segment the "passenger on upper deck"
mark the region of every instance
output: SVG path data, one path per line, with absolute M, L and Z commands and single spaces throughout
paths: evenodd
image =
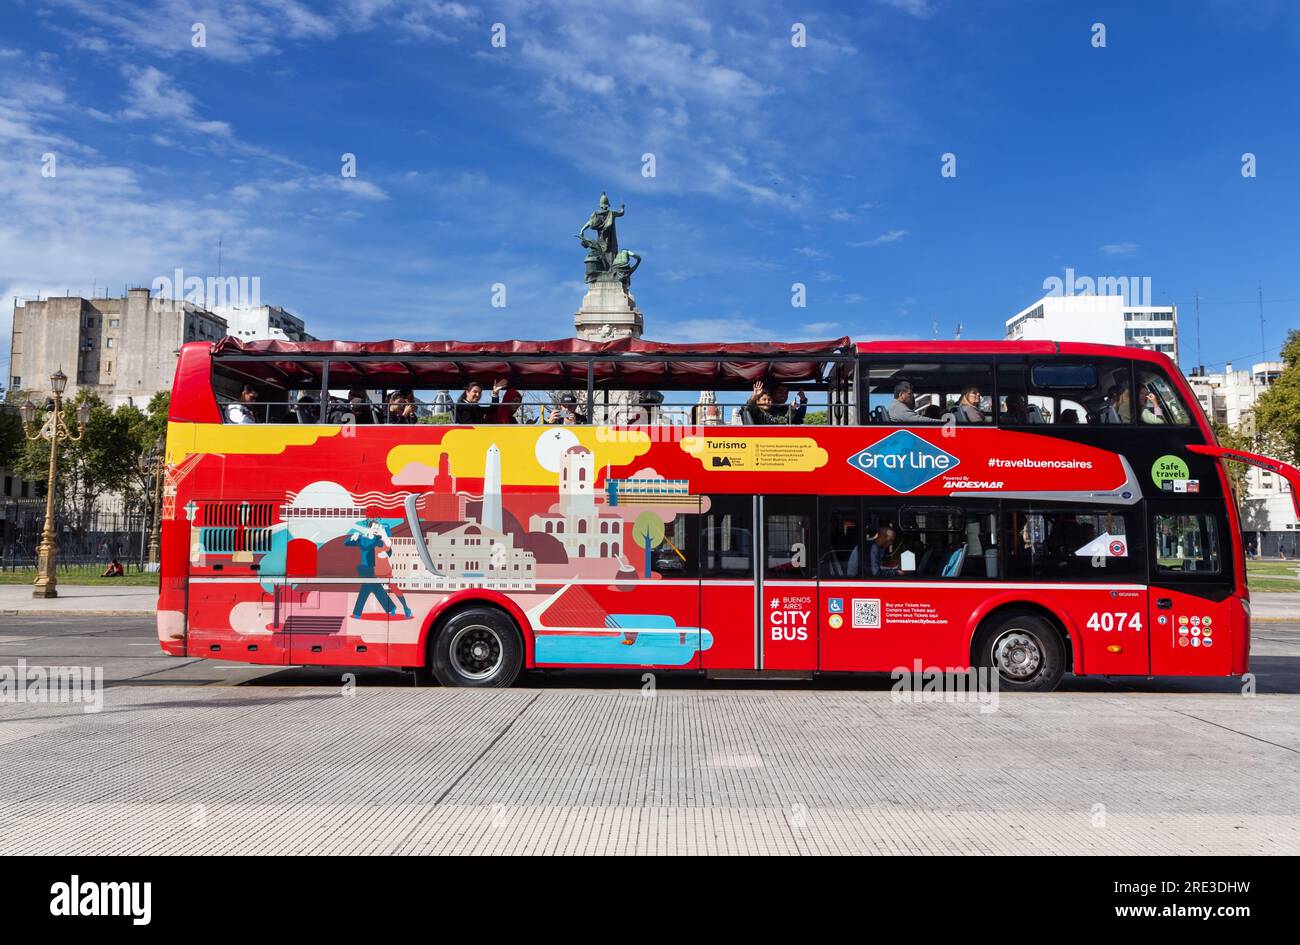
M 1132 422 L 1132 407 L 1130 391 L 1126 385 L 1112 385 L 1107 392 L 1106 404 L 1098 413 L 1097 422 L 1104 424 L 1126 424 Z
M 979 406 L 981 395 L 978 386 L 970 385 L 963 390 L 956 406 L 956 418 L 958 423 L 972 423 L 977 424 L 986 422 L 986 416 Z
M 1141 422 L 1149 424 L 1162 424 L 1166 422 L 1155 393 L 1151 391 L 1146 391 L 1140 416 Z
M 410 389 L 404 388 L 392 392 L 389 399 L 387 418 L 387 422 L 391 424 L 411 424 L 419 422 L 413 393 Z
M 899 423 L 929 424 L 943 422 L 939 419 L 927 417 L 915 410 L 915 395 L 911 382 L 901 379 L 894 387 L 894 399 L 888 406 L 886 411 L 889 421 Z
M 1007 395 L 1003 415 L 1007 422 L 1019 424 L 1036 424 L 1045 422 L 1041 412 L 1036 405 L 1027 405 L 1022 394 L 1013 393 Z
M 749 423 L 753 425 L 785 425 L 791 421 L 786 411 L 778 412 L 774 408 L 772 393 L 767 389 L 765 382 L 760 380 L 755 382 L 752 393 L 744 408 Z
M 347 418 L 351 417 L 351 422 L 357 424 L 373 424 L 379 422 L 374 406 L 369 399 L 367 391 L 360 387 L 351 387 L 348 393 L 348 402 L 338 422 L 348 422 Z
M 550 424 L 585 424 L 587 420 L 586 415 L 579 409 L 577 399 L 573 393 L 564 393 L 560 399 L 560 403 L 549 412 L 546 422 Z
M 304 393 L 298 399 L 292 411 L 293 419 L 300 424 L 316 424 L 319 420 L 319 411 L 316 399 L 309 395 Z
M 807 398 L 803 391 L 797 391 L 794 403 L 787 403 L 789 399 L 789 388 L 783 384 L 777 384 L 773 392 L 773 405 L 770 412 L 776 415 L 785 415 L 790 425 L 799 425 L 803 424 L 808 404 Z
M 507 387 L 506 379 L 498 379 L 493 384 L 490 403 L 482 403 L 483 385 L 477 381 L 470 381 L 455 404 L 453 410 L 453 421 L 459 424 L 479 424 L 495 422 L 495 412 L 491 408 L 498 404 L 501 392 Z
M 231 423 L 244 424 L 260 422 L 257 413 L 260 407 L 256 390 L 251 385 L 244 385 L 239 396 L 239 402 L 230 404 L 227 409 L 227 421 Z

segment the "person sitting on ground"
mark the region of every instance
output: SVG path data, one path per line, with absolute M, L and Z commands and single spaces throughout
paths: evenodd
M 561 397 L 559 404 L 553 407 L 549 413 L 546 422 L 550 424 L 562 424 L 566 425 L 583 424 L 587 422 L 586 415 L 580 410 L 575 394 L 565 392 Z
M 470 381 L 453 408 L 453 421 L 458 424 L 481 424 L 494 422 L 495 412 L 491 408 L 498 405 L 501 393 L 507 386 L 506 379 L 498 379 L 493 384 L 490 401 L 486 403 L 482 402 L 483 386 L 479 381 Z
M 942 422 L 941 418 L 933 418 L 925 416 L 915 410 L 916 399 L 912 384 L 906 380 L 900 380 L 894 387 L 894 399 L 885 410 L 889 421 L 897 423 L 928 424 Z
M 124 568 L 117 558 L 114 556 L 101 576 L 107 578 L 124 576 Z
M 956 419 L 958 423 L 980 424 L 986 422 L 986 417 L 980 406 L 981 392 L 977 386 L 971 385 L 963 389 L 956 407 Z
M 774 409 L 773 394 L 762 380 L 755 382 L 751 396 L 747 401 L 744 409 L 750 425 L 785 425 L 789 423 L 787 412 L 778 412 Z
M 259 422 L 257 413 L 260 406 L 257 392 L 251 385 L 244 385 L 239 396 L 239 402 L 228 405 L 227 412 L 227 421 L 231 423 L 246 424 Z

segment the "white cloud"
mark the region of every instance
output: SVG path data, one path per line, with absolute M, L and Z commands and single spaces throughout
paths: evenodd
M 900 229 L 895 229 L 869 240 L 848 243 L 852 247 L 874 247 L 894 243 L 900 241 L 909 235 L 908 231 Z
M 794 252 L 806 257 L 816 259 L 826 259 L 830 258 L 830 254 L 822 250 L 812 247 L 805 246 L 796 248 Z
M 1124 243 L 1106 244 L 1099 247 L 1099 251 L 1103 254 L 1110 257 L 1125 257 L 1135 255 L 1139 247 L 1136 243 L 1126 242 Z

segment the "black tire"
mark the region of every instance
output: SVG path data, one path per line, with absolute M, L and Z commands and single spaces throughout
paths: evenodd
M 518 677 L 524 663 L 524 646 L 519 630 L 513 620 L 501 611 L 488 607 L 476 607 L 459 611 L 444 619 L 431 636 L 429 647 L 429 668 L 436 680 L 444 686 L 479 688 L 503 688 L 511 686 Z
M 1066 653 L 1064 639 L 1056 626 L 1046 619 L 1029 611 L 1015 611 L 998 615 L 979 630 L 974 647 L 974 662 L 977 667 L 997 673 L 999 688 L 1011 691 L 1051 692 L 1058 686 L 1066 667 Z

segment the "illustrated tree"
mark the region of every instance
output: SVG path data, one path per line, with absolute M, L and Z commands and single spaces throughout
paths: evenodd
M 663 541 L 665 533 L 663 521 L 658 514 L 652 511 L 646 511 L 636 518 L 633 528 L 633 541 L 645 550 L 644 577 L 649 578 L 652 572 L 652 551 Z

